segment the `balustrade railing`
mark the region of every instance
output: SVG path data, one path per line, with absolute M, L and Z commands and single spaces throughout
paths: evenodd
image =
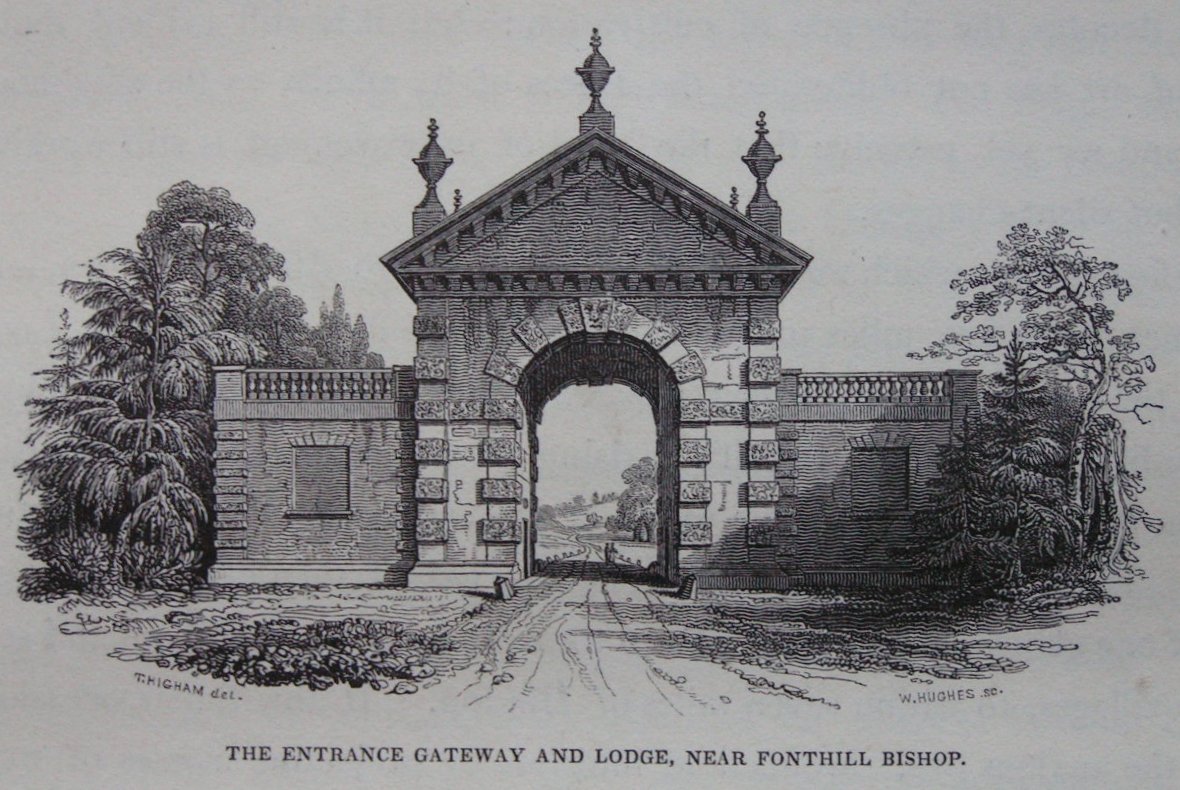
M 301 400 L 322 401 L 355 400 L 374 400 L 381 401 L 397 399 L 397 375 L 395 371 L 384 369 L 346 370 L 323 370 L 292 369 L 288 370 L 246 370 L 244 399 L 258 401 L 274 400 L 291 401 Z
M 897 373 L 857 374 L 801 374 L 798 379 L 798 404 L 855 403 L 950 404 L 952 390 L 949 376 L 939 373 Z

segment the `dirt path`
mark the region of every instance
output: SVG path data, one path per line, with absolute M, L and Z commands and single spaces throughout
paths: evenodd
M 653 592 L 627 579 L 633 571 L 604 564 L 599 546 L 580 542 L 580 554 L 552 566 L 548 574 L 525 581 L 522 592 L 540 599 L 498 632 L 484 651 L 484 662 L 467 681 L 458 696 L 464 704 L 512 712 L 537 712 L 573 703 L 634 705 L 641 709 L 655 706 L 682 715 L 697 707 L 713 707 L 741 692 L 745 682 L 696 654 L 693 659 L 666 654 L 675 643 L 657 611 L 667 605 Z M 690 664 L 695 682 L 683 674 Z

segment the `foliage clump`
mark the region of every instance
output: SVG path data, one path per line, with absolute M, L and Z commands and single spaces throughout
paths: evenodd
M 966 333 L 952 332 L 911 357 L 957 359 L 970 366 L 994 365 L 983 379 L 982 413 L 967 418 L 941 460 L 941 477 L 935 481 L 935 506 L 920 516 L 928 535 L 920 553 L 925 564 L 959 571 L 967 581 L 1019 586 L 1031 576 L 1066 580 L 1128 578 L 1138 575 L 1136 529 L 1156 531 L 1163 525 L 1137 501 L 1144 490 L 1141 474 L 1125 465 L 1126 414 L 1146 425 L 1159 405 L 1141 400 L 1156 362 L 1142 351 L 1136 334 L 1118 327 L 1114 306 L 1133 294 L 1129 281 L 1117 273 L 1119 264 L 1093 256 L 1081 238 L 1058 226 L 1044 232 L 1021 223 L 1000 242 L 995 260 L 961 271 L 950 285 L 961 297 L 952 318 L 973 327 Z M 1011 329 L 1003 330 L 985 320 L 1013 313 Z
M 411 629 L 400 623 L 359 618 L 305 621 L 285 617 L 251 622 L 232 622 L 210 627 L 171 631 L 158 635 L 139 648 L 121 651 L 168 668 L 194 672 L 243 685 L 271 686 L 294 685 L 320 691 L 339 684 L 359 688 L 367 685 L 378 690 L 393 689 L 402 694 L 417 688 L 409 684 L 432 677 L 436 671 L 426 659 L 452 647 L 448 639 L 441 634 Z M 396 681 L 406 681 L 399 688 Z
M 205 189 L 183 181 L 161 195 L 132 247 L 110 250 L 88 264 L 82 277 L 63 282 L 62 291 L 87 313 L 79 331 L 75 331 L 68 311 L 62 312 L 61 331 L 53 343 L 50 367 L 38 372 L 46 395 L 30 400 L 33 455 L 17 468 L 26 492 L 37 498 L 21 525 L 21 544 L 42 566 L 24 572 L 21 593 L 36 598 L 67 590 L 101 592 L 117 588 L 187 589 L 198 582 L 210 553 L 213 471 L 212 366 L 234 364 L 381 365 L 380 356 L 368 353 L 368 334 L 360 315 L 354 323 L 344 310 L 343 294 L 337 285 L 332 309 L 324 308 L 321 327 L 313 330 L 302 324 L 303 302 L 273 282 L 284 277 L 284 256 L 254 236 L 254 216 L 221 188 Z

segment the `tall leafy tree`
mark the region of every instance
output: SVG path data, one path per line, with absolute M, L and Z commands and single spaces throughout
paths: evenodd
M 33 442 L 40 447 L 19 469 L 27 489 L 41 493 L 43 509 L 67 503 L 86 522 L 89 533 L 106 538 L 114 573 L 124 582 L 140 586 L 171 584 L 191 575 L 199 560 L 211 477 L 210 365 L 253 362 L 259 349 L 247 336 L 222 328 L 227 301 L 226 292 L 207 288 L 200 271 L 176 250 L 178 238 L 149 226 L 139 237 L 137 248 L 110 250 L 88 267 L 85 278 L 64 282 L 63 291 L 91 312 L 80 335 L 72 340 L 88 375 L 57 395 L 32 401 Z
M 304 301 L 272 281 L 283 277 L 284 257 L 253 236 L 254 216 L 223 188 L 203 189 L 185 180 L 161 194 L 134 246 L 106 252 L 88 267 L 84 278 L 65 282 L 62 290 L 90 313 L 77 336 L 64 310 L 61 330 L 51 349 L 51 366 L 39 372 L 47 396 L 31 400 L 33 456 L 18 468 L 26 489 L 39 499 L 21 525 L 22 542 L 34 558 L 46 562 L 49 586 L 97 589 L 113 584 L 164 586 L 192 582 L 208 544 L 212 489 L 212 365 L 266 363 L 290 367 L 382 365 L 381 357 L 368 351 L 368 330 L 360 316 L 354 324 L 346 313 L 339 285 L 321 337 L 306 324 Z M 317 339 L 329 337 L 330 360 L 321 355 Z
M 1127 469 L 1124 458 L 1125 432 L 1119 415 L 1132 414 L 1146 423 L 1149 410 L 1159 406 L 1141 401 L 1155 360 L 1143 352 L 1135 333 L 1117 328 L 1114 305 L 1133 294 L 1129 281 L 1117 273 L 1118 264 L 1092 255 L 1081 238 L 1058 226 L 1045 232 L 1020 223 L 999 244 L 995 260 L 961 271 L 950 285 L 961 297 L 951 318 L 972 326 L 967 333 L 950 333 L 913 357 L 962 359 L 969 366 L 1001 355 L 1007 334 L 985 321 L 1004 312 L 1015 311 L 1029 369 L 1069 385 L 1079 394 L 1069 438 L 1068 494 L 1079 516 L 1072 540 L 1077 557 L 1105 576 L 1128 574 L 1134 561 L 1133 527 L 1157 530 L 1161 522 L 1150 516 L 1136 500 L 1143 489 L 1140 473 Z

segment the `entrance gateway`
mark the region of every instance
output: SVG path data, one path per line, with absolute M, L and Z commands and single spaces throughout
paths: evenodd
M 925 574 L 905 561 L 914 510 L 925 505 L 925 483 L 937 473 L 938 452 L 978 402 L 973 371 L 807 374 L 784 366 L 792 351 L 781 346 L 780 304 L 809 265 L 811 256 L 781 237 L 781 209 L 768 193 L 768 179 L 778 162 L 763 113 L 743 161 L 755 179 L 753 195 L 742 212 L 735 192 L 723 203 L 620 140 L 600 97 L 612 72 L 596 32 L 579 73 L 592 96 L 576 137 L 490 192 L 448 213 L 436 191 L 449 165 L 432 118 L 426 145 L 414 160 L 427 191 L 412 213 L 413 237 L 380 259 L 416 305 L 414 364 L 381 370 L 292 370 L 220 368 L 216 371 L 216 554 L 210 581 L 375 582 L 441 587 L 490 588 L 497 577 L 520 579 L 534 571 L 538 422 L 545 403 L 569 385 L 624 383 L 648 400 L 656 420 L 658 468 L 657 571 L 672 582 L 691 572 L 701 587 L 773 588 L 921 583 Z

